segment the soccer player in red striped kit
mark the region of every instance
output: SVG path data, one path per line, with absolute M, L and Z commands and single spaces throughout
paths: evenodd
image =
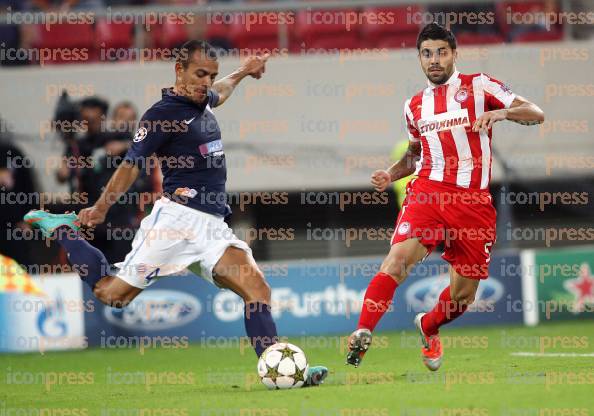
M 375 171 L 370 180 L 376 191 L 384 191 L 390 183 L 415 172 L 417 178 L 407 185 L 407 196 L 397 220 L 390 250 L 379 271 L 367 288 L 358 327 L 349 338 L 347 363 L 358 366 L 371 344 L 372 332 L 382 316 L 390 308 L 395 291 L 414 265 L 425 258 L 442 241 L 445 245 L 443 257 L 450 264 L 450 284 L 440 295 L 437 303 L 431 311 L 416 315 L 415 324 L 421 334 L 423 363 L 433 372 L 441 366 L 443 352 L 439 338 L 439 328 L 461 316 L 473 302 L 480 280 L 487 278 L 490 252 L 495 241 L 495 223 L 496 215 L 488 188 L 491 174 L 491 139 L 493 123 L 508 120 L 528 125 L 542 123 L 545 115 L 538 106 L 515 94 L 499 81 L 483 73 L 462 74 L 456 70 L 456 39 L 450 31 L 434 22 L 422 28 L 417 40 L 417 47 L 421 67 L 428 80 L 428 86 L 405 102 L 404 115 L 409 137 L 409 147 L 403 158 L 388 169 Z

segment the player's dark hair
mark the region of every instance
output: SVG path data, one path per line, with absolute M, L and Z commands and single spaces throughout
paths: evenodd
M 193 55 L 196 51 L 201 51 L 204 56 L 209 59 L 216 60 L 217 56 L 216 49 L 211 45 L 207 42 L 202 40 L 191 40 L 184 43 L 181 47 L 179 53 L 177 57 L 176 62 L 181 64 L 183 68 L 187 68 L 190 62 Z
M 107 112 L 109 108 L 109 104 L 107 101 L 100 98 L 96 96 L 92 96 L 82 100 L 80 103 L 80 107 L 83 108 L 100 108 L 100 109 L 103 114 L 107 114 Z
M 122 108 L 128 108 L 132 109 L 136 114 L 137 110 L 133 103 L 130 101 L 125 100 L 125 101 L 118 102 L 118 103 L 113 106 L 112 111 L 112 117 Z
M 457 45 L 456 39 L 453 33 L 449 30 L 435 22 L 433 22 L 426 25 L 420 32 L 418 36 L 416 45 L 418 50 L 420 50 L 420 46 L 422 42 L 429 39 L 434 40 L 442 40 L 447 41 L 449 45 L 452 49 L 456 49 Z

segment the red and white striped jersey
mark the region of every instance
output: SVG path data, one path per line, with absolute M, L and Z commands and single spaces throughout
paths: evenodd
M 465 75 L 455 71 L 446 83 L 438 86 L 430 85 L 406 101 L 404 107 L 404 115 L 410 142 L 421 142 L 422 154 L 416 166 L 415 175 L 432 180 L 456 185 L 460 187 L 472 189 L 488 189 L 491 173 L 491 129 L 487 132 L 472 132 L 472 126 L 475 120 L 485 112 L 497 109 L 509 108 L 516 96 L 504 84 L 482 73 Z

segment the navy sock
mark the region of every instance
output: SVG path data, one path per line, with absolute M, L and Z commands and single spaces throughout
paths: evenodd
M 247 335 L 258 357 L 262 354 L 267 347 L 276 343 L 278 340 L 277 332 L 275 324 L 271 315 L 271 307 L 265 303 L 255 302 L 253 303 L 245 304 L 244 315 L 244 320 Z
M 82 280 L 93 290 L 95 285 L 102 277 L 110 275 L 111 268 L 105 257 L 101 251 L 91 245 L 85 240 L 75 231 L 68 227 L 64 226 L 58 228 L 55 233 L 56 241 L 67 251 L 69 262 L 78 273 Z

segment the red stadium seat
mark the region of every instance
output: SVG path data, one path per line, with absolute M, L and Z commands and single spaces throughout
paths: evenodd
M 500 35 L 496 33 L 486 34 L 475 33 L 469 32 L 462 32 L 456 35 L 456 40 L 459 45 L 470 45 L 491 44 L 495 44 L 504 43 L 505 39 Z
M 186 26 L 175 22 L 165 22 L 159 25 L 154 25 L 150 27 L 150 32 L 152 40 L 152 45 L 157 48 L 163 48 L 172 49 L 180 46 L 189 39 L 188 31 Z
M 95 33 L 96 38 L 95 43 L 101 47 L 110 48 L 131 48 L 134 43 L 134 23 L 109 23 L 103 19 L 96 22 Z
M 531 42 L 560 40 L 563 36 L 562 25 L 558 24 L 553 25 L 550 30 L 546 30 L 542 24 L 535 23 L 537 14 L 546 12 L 544 1 L 527 1 L 525 2 L 507 2 L 497 3 L 496 8 L 497 21 L 501 31 L 507 41 L 518 42 Z M 521 22 L 509 22 L 510 18 L 515 19 L 520 18 Z M 553 11 L 558 12 L 558 10 Z
M 533 31 L 521 33 L 513 37 L 513 42 L 538 42 L 555 41 L 559 41 L 563 39 L 563 31 L 559 29 L 547 31 Z
M 278 14 L 267 12 L 257 14 L 256 23 L 251 23 L 246 21 L 246 14 L 235 14 L 232 22 L 229 27 L 229 39 L 234 46 L 241 49 L 266 49 L 271 50 L 279 47 L 279 24 L 280 18 Z
M 392 49 L 411 48 L 415 48 L 416 44 L 417 34 L 400 34 L 387 37 L 383 37 L 373 44 L 369 45 L 366 42 L 365 47 L 377 48 L 382 49 Z
M 371 7 L 364 9 L 364 13 L 368 13 L 370 16 L 375 15 L 377 19 L 377 23 L 370 22 L 369 19 L 365 19 L 361 27 L 361 34 L 363 43 L 366 47 L 377 48 L 392 48 L 415 47 L 418 33 L 420 29 L 418 25 L 412 21 L 411 16 L 422 11 L 418 6 L 403 6 L 401 7 L 383 8 Z
M 307 49 L 313 48 L 318 49 L 355 49 L 361 47 L 361 41 L 359 31 L 360 25 L 357 23 L 347 25 L 345 16 L 349 13 L 358 13 L 353 9 L 342 9 L 340 10 L 314 10 L 300 11 L 296 17 L 296 21 L 291 34 L 290 41 L 290 50 L 296 52 L 300 50 L 303 46 Z
M 228 39 L 230 31 L 230 25 L 223 23 L 211 23 L 207 25 L 206 32 L 206 38 L 208 39 L 217 38 L 221 38 Z
M 48 30 L 45 25 L 36 25 L 37 39 L 33 43 L 33 47 L 48 51 L 49 56 L 44 59 L 44 64 L 70 63 L 79 64 L 94 60 L 96 57 L 93 26 L 90 24 L 68 24 L 67 23 L 50 25 Z

